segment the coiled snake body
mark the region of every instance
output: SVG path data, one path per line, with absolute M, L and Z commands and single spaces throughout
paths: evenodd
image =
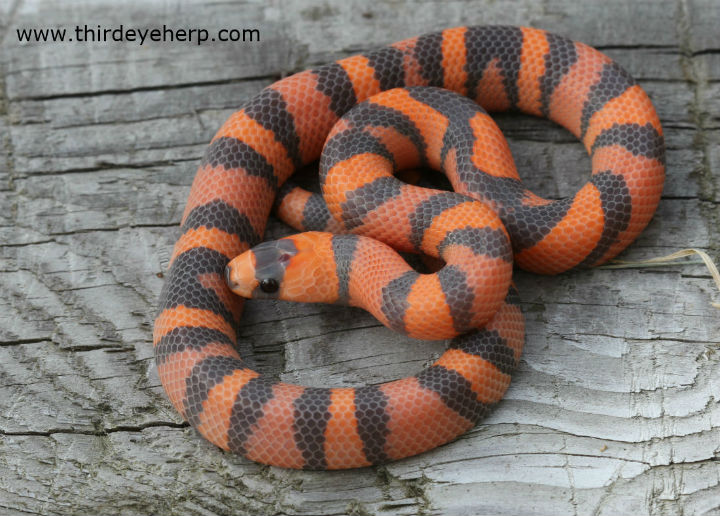
M 473 426 L 503 395 L 522 350 L 524 331 L 516 293 L 509 283 L 513 261 L 524 269 L 547 274 L 604 263 L 625 248 L 649 222 L 659 200 L 664 178 L 664 144 L 659 120 L 647 95 L 619 65 L 590 47 L 540 30 L 521 27 L 484 26 L 455 28 L 414 38 L 288 77 L 269 86 L 233 114 L 213 138 L 193 183 L 155 324 L 154 345 L 160 379 L 174 406 L 201 434 L 216 445 L 264 463 L 293 468 L 332 469 L 367 466 L 416 454 L 447 442 Z M 347 303 L 365 307 L 391 328 L 419 338 L 453 338 L 447 351 L 432 365 L 416 376 L 379 385 L 356 388 L 310 388 L 278 382 L 247 367 L 235 350 L 242 302 L 226 285 L 226 264 L 239 255 L 227 270 L 227 281 L 244 296 Z M 551 119 L 578 136 L 592 158 L 592 176 L 574 197 L 552 202 L 523 188 L 504 140 L 482 107 L 490 111 L 514 110 Z M 305 233 L 249 249 L 260 241 L 276 192 L 299 166 L 317 160 L 327 139 L 320 165 L 324 201 L 295 188 L 284 188 L 278 213 L 301 229 L 332 229 L 356 234 Z M 399 182 L 392 172 L 417 164 L 444 170 L 456 192 L 428 190 Z M 371 236 L 402 250 L 427 253 L 446 262 L 435 274 L 417 274 L 382 243 L 358 234 Z

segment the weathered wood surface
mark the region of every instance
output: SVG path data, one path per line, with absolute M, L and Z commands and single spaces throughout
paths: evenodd
M 506 398 L 484 423 L 455 442 L 434 451 L 383 467 L 341 472 L 298 472 L 260 466 L 213 448 L 182 422 L 162 392 L 152 358 L 151 325 L 165 267 L 198 159 L 215 130 L 243 100 L 282 75 L 417 33 L 463 24 L 498 23 L 533 25 L 597 46 L 624 65 L 651 94 L 665 126 L 668 149 L 668 182 L 655 220 L 624 257 L 637 260 L 692 246 L 717 254 L 720 189 L 720 7 L 715 0 L 604 1 L 551 0 L 518 2 L 411 0 L 381 2 L 301 0 L 294 2 L 145 2 L 6 0 L 0 2 L 0 461 L 0 513 L 5 514 L 631 514 L 720 514 L 720 336 L 720 318 L 709 302 L 716 293 L 703 266 L 581 272 L 550 278 L 517 273 L 528 330 L 526 352 Z M 416 343 L 390 333 L 361 311 L 333 307 L 250 302 L 242 327 L 245 352 L 259 367 L 286 380 L 316 385 L 354 385 L 411 375 L 441 351 L 443 343 Z M 523 176 L 545 196 L 567 195 L 586 180 L 589 161 L 572 137 L 547 122 L 505 115 L 500 118 Z M 261 43 L 192 45 L 185 43 L 18 43 L 15 28 L 58 26 L 70 28 L 79 23 L 108 26 L 255 27 L 261 30 Z M 284 231 L 274 222 L 271 234 Z

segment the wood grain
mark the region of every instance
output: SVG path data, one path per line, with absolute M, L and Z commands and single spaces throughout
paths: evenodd
M 518 1 L 404 0 L 370 3 L 353 0 L 135 2 L 14 0 L 0 4 L 0 425 L 0 514 L 25 514 L 443 514 L 578 514 L 720 514 L 720 353 L 720 317 L 708 303 L 719 296 L 703 266 L 588 271 L 550 277 L 516 274 L 529 330 L 526 351 L 507 396 L 485 422 L 455 442 L 428 453 L 382 467 L 340 472 L 299 472 L 261 466 L 215 449 L 178 418 L 161 389 L 152 357 L 151 332 L 154 311 L 190 183 L 204 147 L 228 115 L 259 89 L 286 74 L 412 35 L 456 25 L 491 23 L 524 24 L 551 30 L 600 48 L 628 69 L 652 97 L 666 130 L 668 178 L 659 210 L 650 226 L 622 257 L 629 259 L 653 257 L 690 246 L 705 249 L 716 258 L 720 237 L 720 42 L 717 33 L 720 5 L 713 0 L 639 2 L 575 0 Z M 360 385 L 412 374 L 441 352 L 444 343 L 413 342 L 390 333 L 363 311 L 328 306 L 249 302 L 243 322 L 243 353 L 262 370 L 308 385 Z M 544 196 L 569 195 L 586 180 L 590 162 L 579 144 L 566 132 L 545 121 L 505 114 L 499 118 L 523 177 Z M 19 43 L 16 28 L 73 27 L 79 23 L 148 27 L 259 28 L 261 43 Z M 283 235 L 288 229 L 273 221 L 268 234 Z

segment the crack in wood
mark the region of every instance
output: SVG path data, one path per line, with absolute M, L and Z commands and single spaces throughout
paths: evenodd
M 74 92 L 51 95 L 19 96 L 9 99 L 14 102 L 21 101 L 43 101 L 63 99 L 82 99 L 107 95 L 123 95 L 141 92 L 162 91 L 184 89 L 201 86 L 211 86 L 232 84 L 249 81 L 276 81 L 281 78 L 279 74 L 268 74 L 270 75 L 251 76 L 208 81 L 202 81 L 151 86 L 143 86 L 134 88 L 122 89 L 105 89 L 82 92 Z

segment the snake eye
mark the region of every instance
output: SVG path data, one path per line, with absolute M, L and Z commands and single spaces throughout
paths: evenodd
M 273 278 L 265 278 L 260 281 L 259 286 L 262 291 L 266 293 L 276 293 L 279 289 L 279 284 L 277 280 Z

